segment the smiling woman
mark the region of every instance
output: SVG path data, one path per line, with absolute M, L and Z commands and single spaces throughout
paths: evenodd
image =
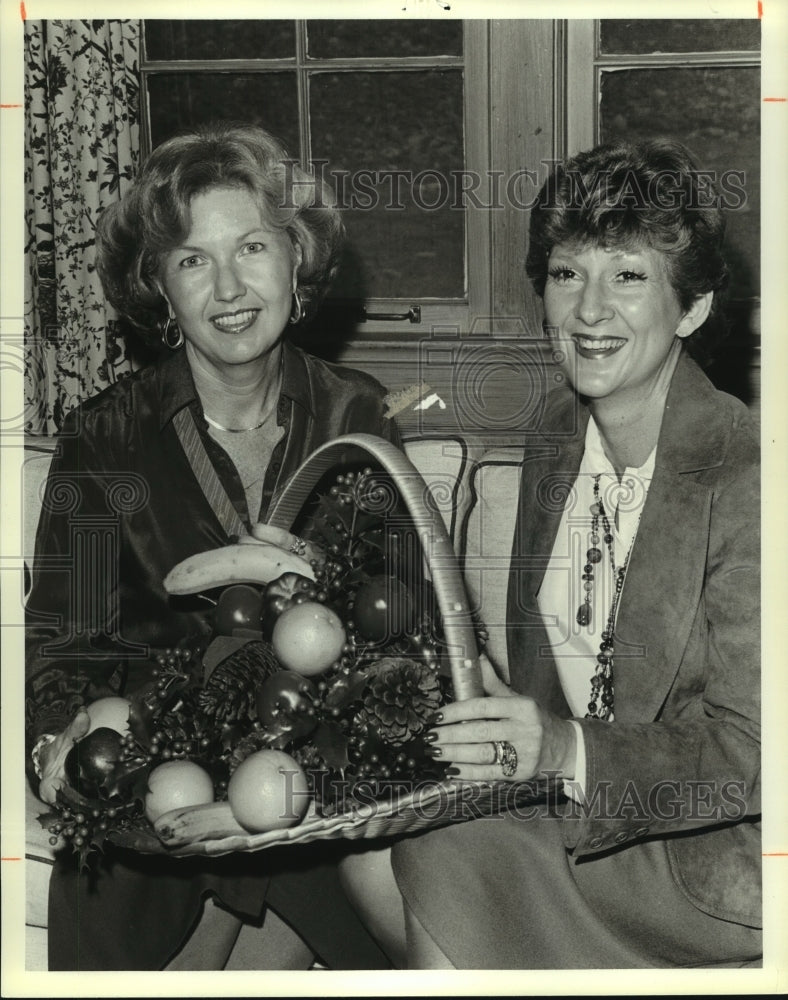
M 107 298 L 152 342 L 161 341 L 159 361 L 114 385 L 67 416 L 50 473 L 37 536 L 27 635 L 28 731 L 33 786 L 48 803 L 67 780 L 61 762 L 84 731 L 79 705 L 103 694 L 131 694 L 156 676 L 156 656 L 186 636 L 207 636 L 214 626 L 204 598 L 170 600 L 162 584 L 169 570 L 190 555 L 221 547 L 265 518 L 271 500 L 311 451 L 341 434 L 364 431 L 397 440 L 397 432 L 384 416 L 384 389 L 369 376 L 309 357 L 289 343 L 284 332 L 312 313 L 336 270 L 343 225 L 322 185 L 295 167 L 274 137 L 252 125 L 219 125 L 171 139 L 150 154 L 127 197 L 103 213 L 97 229 L 98 267 Z M 315 952 L 330 968 L 369 968 L 389 965 L 344 899 L 336 877 L 336 849 L 318 847 L 300 855 L 296 864 L 278 864 L 275 855 L 183 863 L 110 849 L 102 856 L 98 880 L 79 873 L 75 856 L 58 855 L 50 885 L 49 969 L 222 969 L 243 922 L 258 928 L 266 913 L 259 953 L 260 967 L 308 968 Z M 320 919 L 315 897 L 331 908 L 331 922 Z M 96 521 L 106 527 L 106 538 L 96 544 Z M 201 913 L 209 896 L 219 902 Z M 265 958 L 267 939 L 277 943 Z
M 236 365 L 259 363 L 276 371 L 271 355 L 279 352 L 281 335 L 288 322 L 301 258 L 300 246 L 293 243 L 286 231 L 272 228 L 250 192 L 242 188 L 214 188 L 191 199 L 191 227 L 184 243 L 165 254 L 161 262 L 159 282 L 171 315 L 184 333 L 191 368 L 205 369 L 218 378 L 228 377 Z M 230 415 L 217 413 L 220 418 Z
M 551 249 L 544 298 L 546 331 L 559 350 L 560 365 L 578 394 L 590 400 L 599 419 L 627 425 L 626 437 L 620 437 L 614 463 L 619 473 L 627 466 L 640 466 L 654 447 L 670 382 L 681 353 L 681 341 L 692 335 L 708 316 L 713 293 L 700 294 L 685 312 L 673 288 L 662 253 L 647 246 L 630 249 L 559 244 Z
M 556 168 L 532 215 L 527 271 L 545 304 L 546 322 L 567 383 L 547 400 L 541 425 L 525 443 L 506 605 L 508 685 L 487 669 L 484 696 L 446 705 L 424 741 L 459 781 L 526 781 L 547 776 L 563 778 L 563 794 L 540 810 L 517 811 L 433 830 L 394 844 L 391 906 L 382 905 L 386 869 L 373 886 L 378 912 L 398 914 L 396 887 L 404 900 L 409 965 L 416 968 L 667 968 L 758 964 L 761 951 L 759 501 L 758 439 L 744 404 L 716 390 L 690 356 L 725 279 L 722 215 L 687 149 L 675 142 L 654 140 L 600 146 Z M 349 886 L 370 906 L 350 857 L 344 862 Z

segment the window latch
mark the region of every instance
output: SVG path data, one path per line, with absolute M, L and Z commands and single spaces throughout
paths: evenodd
M 360 322 L 365 322 L 370 320 L 379 321 L 408 321 L 412 324 L 417 324 L 421 323 L 421 308 L 418 304 L 409 308 L 407 312 L 403 313 L 382 313 L 368 312 L 366 308 L 362 308 Z

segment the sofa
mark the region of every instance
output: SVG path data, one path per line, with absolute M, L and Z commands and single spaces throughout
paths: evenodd
M 513 445 L 491 446 L 482 440 L 415 435 L 405 438 L 405 451 L 428 485 L 433 502 L 443 518 L 461 562 L 471 605 L 481 614 L 489 633 L 487 651 L 505 676 L 505 634 L 504 615 L 508 560 L 514 529 L 514 511 L 519 474 L 520 449 Z M 47 929 L 48 883 L 54 856 L 48 833 L 36 819 L 45 810 L 25 781 L 25 966 L 27 971 L 47 971 Z M 22 548 L 26 587 L 32 562 L 42 491 L 55 445 L 51 439 L 29 438 L 25 443 L 22 465 Z

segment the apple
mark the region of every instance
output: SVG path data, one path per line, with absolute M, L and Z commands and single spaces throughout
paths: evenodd
M 256 705 L 258 718 L 266 729 L 288 734 L 293 738 L 301 738 L 313 731 L 317 724 L 317 720 L 312 703 L 318 696 L 317 687 L 306 677 L 291 670 L 280 670 L 268 677 L 256 690 Z
M 363 638 L 372 642 L 380 642 L 397 638 L 415 628 L 415 613 L 413 601 L 409 590 L 397 577 L 385 575 L 375 577 L 360 585 L 355 596 L 352 615 L 354 624 Z
M 100 788 L 112 774 L 120 759 L 123 745 L 121 734 L 113 728 L 99 727 L 91 731 L 73 745 L 69 751 L 64 764 L 65 773 L 71 787 L 80 794 L 92 798 L 98 797 Z
M 232 636 L 236 629 L 247 629 L 257 631 L 261 631 L 261 616 L 263 605 L 262 595 L 258 589 L 248 584 L 235 584 L 225 588 L 219 596 L 215 611 L 215 631 L 221 635 Z

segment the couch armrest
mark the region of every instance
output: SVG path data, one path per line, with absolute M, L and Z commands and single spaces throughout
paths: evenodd
M 46 927 L 48 923 L 48 885 L 56 849 L 49 841 L 51 835 L 40 823 L 37 817 L 47 812 L 47 806 L 38 799 L 26 783 L 25 790 L 25 873 L 26 884 L 25 899 L 26 904 L 25 921 L 27 926 Z

